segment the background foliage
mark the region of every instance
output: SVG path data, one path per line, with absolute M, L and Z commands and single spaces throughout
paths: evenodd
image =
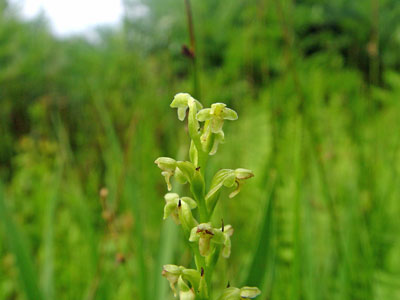
M 222 217 L 236 228 L 231 259 L 218 265 L 216 285 L 258 285 L 263 292 L 259 299 L 400 299 L 400 177 L 400 104 L 400 3 L 396 0 L 236 0 L 192 0 L 195 30 L 199 90 L 196 96 L 205 104 L 225 102 L 239 113 L 239 121 L 226 125 L 226 143 L 221 146 L 218 158 L 211 160 L 210 174 L 220 167 L 252 169 L 256 176 L 233 201 L 224 196 L 217 208 L 216 223 Z M 31 21 L 22 20 L 6 0 L 0 0 L 0 241 L 0 299 L 169 299 L 171 293 L 160 274 L 163 263 L 190 264 L 190 252 L 184 246 L 181 234 L 170 221 L 162 221 L 164 183 L 153 161 L 158 156 L 182 157 L 187 145 L 186 131 L 168 105 L 176 92 L 193 92 L 191 61 L 181 53 L 182 45 L 189 43 L 184 2 L 173 0 L 125 0 L 125 17 L 120 28 L 100 28 L 88 37 L 55 38 L 43 16 Z

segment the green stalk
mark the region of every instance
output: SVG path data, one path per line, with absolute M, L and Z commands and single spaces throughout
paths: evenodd
M 211 285 L 212 275 L 214 271 L 216 265 L 218 261 L 221 250 L 221 245 L 216 245 L 215 249 L 210 258 L 207 264 L 205 271 L 206 280 L 208 288 L 208 293 L 210 296 L 211 290 Z

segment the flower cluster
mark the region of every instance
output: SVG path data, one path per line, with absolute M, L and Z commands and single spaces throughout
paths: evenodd
M 233 189 L 228 197 L 233 198 L 239 193 L 244 181 L 254 176 L 251 170 L 241 168 L 235 169 L 223 169 L 217 172 L 212 179 L 209 188 L 205 184 L 204 172 L 209 157 L 217 152 L 219 144 L 224 143 L 224 136 L 223 127 L 225 120 L 234 120 L 238 118 L 237 113 L 222 103 L 213 103 L 210 108 L 203 108 L 202 104 L 187 93 L 179 93 L 174 98 L 170 106 L 177 109 L 178 117 L 181 122 L 188 118 L 188 129 L 191 140 L 188 161 L 178 161 L 172 158 L 164 157 L 157 158 L 155 162 L 161 170 L 166 182 L 168 191 L 172 190 L 171 177 L 175 178 L 176 182 L 189 185 L 192 197 L 181 197 L 176 193 L 169 192 L 165 195 L 164 220 L 170 216 L 176 224 L 180 225 L 193 253 L 196 269 L 188 269 L 182 266 L 168 265 L 163 266 L 162 275 L 168 280 L 175 296 L 177 296 L 176 284 L 178 287 L 180 300 L 204 300 L 209 299 L 212 292 L 211 281 L 214 268 L 220 256 L 224 258 L 229 258 L 231 251 L 231 238 L 234 231 L 232 226 L 222 224 L 219 228 L 212 225 L 211 218 L 223 187 Z M 245 287 L 241 288 L 227 287 L 222 294 L 219 300 L 229 300 L 252 299 L 261 293 L 257 287 Z M 195 219 L 193 212 L 197 212 Z

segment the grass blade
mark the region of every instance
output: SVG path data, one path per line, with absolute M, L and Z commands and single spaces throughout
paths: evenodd
M 260 229 L 258 236 L 258 242 L 251 261 L 250 267 L 248 270 L 246 278 L 243 284 L 253 286 L 261 286 L 265 277 L 266 273 L 267 266 L 267 262 L 270 255 L 268 252 L 271 247 L 271 236 L 273 221 L 272 217 L 274 208 L 274 200 L 276 181 L 276 176 L 270 176 L 269 185 L 266 192 L 267 196 L 265 200 L 265 207 L 263 211 L 264 213 L 261 220 Z
M 37 275 L 34 269 L 32 258 L 28 252 L 28 248 L 21 234 L 13 220 L 7 207 L 4 199 L 3 188 L 0 182 L 0 223 L 2 224 L 4 232 L 9 244 L 10 249 L 15 257 L 16 265 L 19 271 L 19 275 L 23 289 L 26 295 L 27 299 L 34 300 L 43 300 L 42 294 L 38 286 Z

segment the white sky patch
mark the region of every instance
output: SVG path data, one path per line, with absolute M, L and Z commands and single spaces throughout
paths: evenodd
M 38 13 L 43 12 L 51 22 L 51 25 L 55 33 L 59 35 L 65 35 L 83 32 L 98 25 L 115 25 L 121 20 L 123 13 L 123 9 L 122 0 L 13 0 L 21 9 L 22 15 L 28 18 L 35 17 Z

